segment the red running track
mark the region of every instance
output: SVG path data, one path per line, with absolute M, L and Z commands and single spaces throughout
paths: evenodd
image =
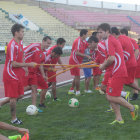
M 57 76 L 57 81 L 58 83 L 66 81 L 71 79 L 74 77 L 71 76 L 69 71 L 66 72 L 62 74 Z M 2 80 L 3 78 L 3 74 L 4 64 L 1 64 L 0 67 L 0 98 L 3 98 L 4 96 L 4 89 Z M 62 57 L 61 59 L 63 63 L 64 64 L 68 64 L 69 62 L 69 57 Z M 83 74 L 83 70 L 81 70 L 81 77 Z

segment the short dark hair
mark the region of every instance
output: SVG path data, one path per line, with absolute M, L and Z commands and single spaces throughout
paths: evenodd
M 112 27 L 111 30 L 112 35 L 113 33 L 117 35 L 120 35 L 120 32 L 118 28 L 116 27 Z
M 82 36 L 87 34 L 88 30 L 84 29 L 83 28 L 80 32 L 80 37 L 82 37 Z
M 124 28 L 120 30 L 121 33 L 126 35 L 127 37 L 128 35 L 128 30 L 125 28 Z
M 92 33 L 92 36 L 96 36 L 98 32 L 97 33 L 96 31 Z
M 97 37 L 93 36 L 92 36 L 88 39 L 88 43 L 92 43 L 93 40 L 96 44 L 97 43 L 99 42 L 99 41 Z
M 58 55 L 62 55 L 63 54 L 62 47 L 56 47 L 51 51 Z
M 57 41 L 57 45 L 60 44 L 60 45 L 66 42 L 64 38 L 58 38 Z
M 140 38 L 137 39 L 140 40 Z
M 22 29 L 25 29 L 23 28 L 25 27 L 20 24 L 16 24 L 18 23 L 14 24 L 11 28 L 12 35 L 15 36 L 15 32 L 19 32 L 21 28 Z
M 99 25 L 97 29 L 97 30 L 101 29 L 106 32 L 107 31 L 109 31 L 111 34 L 111 28 L 109 24 L 107 23 L 103 23 Z
M 43 41 L 47 41 L 48 39 L 51 40 L 52 40 L 50 36 L 45 36 L 44 38 L 43 36 Z

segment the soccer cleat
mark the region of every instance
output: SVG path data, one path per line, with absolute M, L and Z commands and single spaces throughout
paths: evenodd
M 39 104 L 38 107 L 46 108 L 46 106 L 43 102 L 43 104 Z
M 108 109 L 107 108 L 106 112 L 114 112 L 112 108 Z
M 130 92 L 127 91 L 127 93 L 125 97 L 125 99 L 128 103 L 129 102 L 129 98 Z
M 101 90 L 99 90 L 99 94 L 104 95 L 105 93 Z
M 121 121 L 115 120 L 111 123 L 108 123 L 112 125 L 119 124 L 124 124 L 124 120 Z
M 81 94 L 80 91 L 76 91 L 75 95 L 78 96 L 82 95 Z
M 42 113 L 44 111 L 38 108 L 38 113 Z
M 23 124 L 22 121 L 17 118 L 16 119 L 16 120 L 10 122 L 13 124 L 17 124 L 18 125 Z
M 85 93 L 92 93 L 92 91 L 90 90 L 84 90 Z
M 62 101 L 60 99 L 56 98 L 54 98 L 53 101 Z
M 74 90 L 69 90 L 68 93 L 69 95 L 73 95 L 74 94 Z
M 94 89 L 96 90 L 101 90 L 101 88 L 99 86 Z
M 134 105 L 134 109 L 135 107 L 134 111 L 132 111 L 130 112 L 132 117 L 132 120 L 135 120 L 133 121 L 137 120 L 138 116 L 139 105 L 138 107 L 138 105 Z
M 130 100 L 133 101 L 133 100 L 137 100 L 138 98 L 138 94 L 134 93 Z

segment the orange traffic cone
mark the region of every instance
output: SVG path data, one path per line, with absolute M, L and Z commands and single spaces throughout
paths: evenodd
M 29 140 L 29 134 L 27 132 L 22 138 L 21 140 Z

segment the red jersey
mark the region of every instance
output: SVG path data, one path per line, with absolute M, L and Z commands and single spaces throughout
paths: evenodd
M 97 46 L 97 53 L 98 51 L 97 56 L 95 60 L 97 63 L 102 64 L 105 60 L 106 56 L 105 55 L 105 42 L 104 41 L 100 41 Z
M 59 59 L 61 58 L 59 57 L 57 58 L 53 58 L 53 63 L 51 64 L 57 64 Z M 57 47 L 57 45 L 52 46 L 49 50 L 48 48 L 48 53 L 50 54 L 51 53 L 53 49 Z
M 45 59 L 45 64 L 56 64 L 55 61 L 56 63 L 56 58 L 52 58 L 51 55 L 51 51 L 44 51 Z M 46 66 L 44 67 L 48 67 L 50 66 Z M 51 66 L 54 67 L 56 66 Z
M 135 40 L 131 38 L 128 39 L 130 39 L 132 44 L 133 50 L 135 50 L 139 49 L 139 47 Z
M 33 43 L 28 46 L 24 48 L 25 56 L 25 62 L 29 62 L 27 63 L 31 62 L 35 62 L 39 64 L 43 63 L 45 58 L 45 56 L 41 48 L 41 44 L 39 43 Z M 38 71 L 39 71 L 38 67 L 34 67 L 36 68 L 28 68 L 30 73 L 34 73 Z
M 140 49 L 138 45 L 134 39 L 130 38 L 132 45 L 134 50 L 139 50 L 139 54 L 137 58 L 137 66 L 140 67 Z
M 78 51 L 83 54 L 85 53 L 85 49 L 87 48 L 88 44 L 86 41 L 82 41 L 79 36 L 73 43 L 72 48 L 71 55 L 70 56 L 69 63 L 74 64 L 81 64 L 83 60 L 83 57 L 76 55 L 76 51 Z
M 22 41 L 18 44 L 13 38 L 9 43 L 7 47 L 7 52 L 5 64 L 4 69 L 3 76 L 3 80 L 4 82 L 8 80 L 21 80 L 23 75 L 24 75 L 24 71 L 23 68 L 19 67 L 14 67 L 12 66 L 12 62 L 15 61 L 21 63 L 23 63 L 23 53 L 24 55 Z
M 53 46 L 47 50 L 51 52 L 56 46 L 57 48 L 57 45 L 55 45 Z
M 44 51 L 45 57 L 45 64 L 53 64 L 53 58 L 51 56 L 51 52 L 50 51 L 46 51 L 45 53 Z
M 111 69 L 112 73 L 112 76 L 117 77 L 127 77 L 127 72 L 124 59 L 122 46 L 121 45 L 119 41 L 114 37 L 111 34 L 108 38 L 108 39 L 105 40 L 105 48 L 106 46 L 105 54 L 107 59 L 110 56 L 115 56 L 115 61 L 107 68 L 108 69 L 106 70 Z
M 125 60 L 126 64 L 126 66 L 127 68 L 132 67 L 136 67 L 137 65 L 136 59 L 134 53 L 134 49 L 131 42 L 130 38 L 124 35 L 120 35 L 118 38 L 118 39 L 120 42 L 122 46 Z

